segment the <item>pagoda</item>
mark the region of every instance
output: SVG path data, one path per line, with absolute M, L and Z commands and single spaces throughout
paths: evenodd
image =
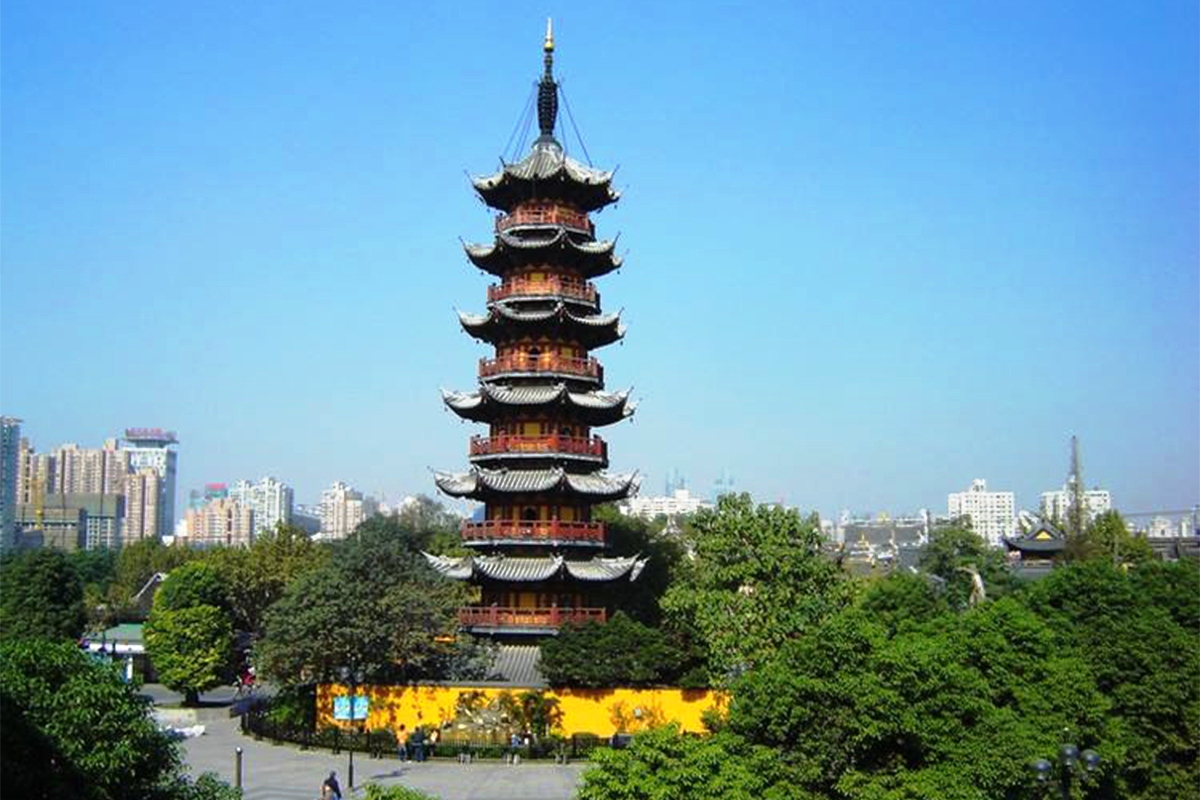
M 615 241 L 598 241 L 589 215 L 619 200 L 609 172 L 595 170 L 568 157 L 555 135 L 559 88 L 553 74 L 553 36 L 549 22 L 544 45 L 544 72 L 537 88 L 538 137 L 525 157 L 492 175 L 471 179 L 481 200 L 497 212 L 492 243 L 463 245 L 469 262 L 500 281 L 488 288 L 485 314 L 459 313 L 462 330 L 494 348 L 493 357 L 479 360 L 477 391 L 442 393 L 445 405 L 463 419 L 488 425 L 487 436 L 472 436 L 469 446 L 470 469 L 464 473 L 435 473 L 436 486 L 450 497 L 474 499 L 484 504 L 483 520 L 463 523 L 462 543 L 472 554 L 464 557 L 426 556 L 433 567 L 449 578 L 469 581 L 479 588 L 477 603 L 460 610 L 460 625 L 473 633 L 522 638 L 555 633 L 562 624 L 606 620 L 608 610 L 600 599 L 613 584 L 638 578 L 644 559 L 606 557 L 608 545 L 604 524 L 592 520 L 593 505 L 627 497 L 637 491 L 637 474 L 608 475 L 608 445 L 592 430 L 630 417 L 635 410 L 628 391 L 606 392 L 603 367 L 591 353 L 624 337 L 618 314 L 604 314 L 593 279 L 620 268 L 622 261 L 614 252 Z

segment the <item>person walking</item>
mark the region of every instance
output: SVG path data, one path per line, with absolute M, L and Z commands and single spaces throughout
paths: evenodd
M 401 724 L 397 733 L 398 753 L 399 757 L 402 762 L 407 762 L 409 759 L 409 751 L 408 747 L 409 735 L 405 725 Z
M 413 760 L 418 763 L 425 761 L 425 735 L 422 728 L 419 726 L 414 729 L 410 738 L 413 749 Z
M 321 800 L 342 800 L 342 795 L 340 786 L 337 780 L 336 771 L 331 771 L 329 775 L 322 784 L 321 791 Z

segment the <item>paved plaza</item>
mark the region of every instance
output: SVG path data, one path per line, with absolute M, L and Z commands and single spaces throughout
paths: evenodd
M 454 761 L 432 761 L 419 764 L 401 762 L 396 758 L 373 759 L 362 753 L 354 754 L 356 793 L 348 792 L 348 753 L 333 755 L 327 750 L 303 750 L 291 745 L 279 745 L 241 735 L 238 718 L 229 716 L 230 693 L 215 692 L 202 698 L 210 706 L 199 710 L 199 723 L 205 726 L 205 735 L 182 740 L 181 752 L 193 775 L 211 772 L 232 785 L 235 781 L 235 749 L 242 747 L 243 792 L 246 800 L 318 800 L 322 780 L 335 769 L 346 797 L 360 796 L 363 784 L 371 782 L 386 786 L 400 784 L 418 789 L 443 800 L 568 800 L 573 797 L 585 764 L 556 765 L 538 762 L 511 766 L 496 762 L 478 762 L 463 766 Z M 143 691 L 159 703 L 171 702 L 170 694 L 160 687 L 148 686 Z

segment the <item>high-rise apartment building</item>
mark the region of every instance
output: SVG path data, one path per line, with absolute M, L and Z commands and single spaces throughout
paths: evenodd
M 1040 503 L 1040 513 L 1045 519 L 1064 521 L 1068 518 L 1068 511 L 1071 500 L 1070 486 L 1065 486 L 1061 490 L 1042 492 Z M 1084 509 L 1084 515 L 1085 525 L 1099 515 L 1112 509 L 1112 499 L 1108 490 L 1098 489 L 1086 490 L 1080 493 L 1081 499 Z
M 11 416 L 0 416 L 0 549 L 6 549 L 15 542 L 16 532 L 16 509 L 18 497 L 17 487 L 19 474 L 20 426 L 21 420 Z
M 129 455 L 119 448 L 116 439 L 106 439 L 101 449 L 81 448 L 75 443 L 64 444 L 49 454 L 53 467 L 50 473 L 51 481 L 47 486 L 47 494 L 123 494 L 125 476 L 129 470 Z
M 987 490 L 986 480 L 976 479 L 967 491 L 948 494 L 948 513 L 951 518 L 969 517 L 974 531 L 992 546 L 1000 546 L 1003 537 L 1013 534 L 1016 519 L 1015 504 L 1015 494 L 1011 492 L 995 492 Z
M 272 477 L 267 476 L 255 483 L 245 480 L 236 481 L 228 489 L 228 496 L 254 511 L 253 534 L 257 537 L 261 532 L 271 530 L 279 524 L 290 524 L 293 507 L 293 492 L 292 488 Z
M 198 509 L 188 509 L 186 516 L 187 544 L 194 546 L 248 546 L 254 542 L 254 511 L 248 506 L 231 497 L 213 499 Z
M 128 469 L 130 473 L 138 473 L 146 469 L 152 469 L 158 478 L 157 487 L 158 496 L 155 500 L 155 529 L 159 537 L 169 534 L 174 530 L 174 509 L 176 485 L 176 472 L 177 452 L 171 448 L 178 442 L 175 432 L 155 428 L 126 428 L 124 439 L 127 444 L 123 449 L 128 457 Z
M 160 526 L 159 499 L 162 493 L 160 486 L 161 482 L 157 473 L 152 467 L 143 467 L 126 477 L 126 516 L 123 543 L 127 544 L 150 538 L 161 538 L 165 532 Z
M 330 488 L 322 493 L 320 505 L 321 519 L 321 537 L 328 539 L 342 539 L 349 535 L 367 518 L 373 515 L 378 508 L 374 498 L 366 497 L 360 492 L 339 481 L 335 481 Z

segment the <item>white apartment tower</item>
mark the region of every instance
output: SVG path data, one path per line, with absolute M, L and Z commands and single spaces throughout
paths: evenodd
M 127 544 L 149 538 L 161 538 L 165 531 L 160 526 L 159 521 L 162 517 L 159 508 L 159 499 L 162 494 L 158 475 L 152 467 L 144 467 L 126 477 L 126 517 L 122 543 Z
M 293 507 L 293 489 L 275 478 L 267 476 L 256 483 L 245 480 L 236 481 L 229 488 L 229 498 L 240 503 L 253 511 L 253 535 L 257 536 L 262 532 L 274 529 L 277 524 L 290 524 Z
M 156 519 L 154 529 L 158 537 L 171 533 L 174 528 L 174 500 L 176 488 L 176 470 L 177 452 L 171 448 L 178 442 L 175 432 L 155 428 L 126 428 L 124 439 L 127 444 L 123 449 L 128 458 L 128 472 L 139 473 L 147 469 L 153 470 L 158 479 L 156 487 L 158 494 L 155 500 Z M 127 514 L 131 519 L 133 502 L 127 493 Z
M 1060 490 L 1041 493 L 1040 512 L 1044 518 L 1051 520 L 1065 521 L 1068 517 L 1069 508 L 1071 500 L 1069 485 Z M 1085 524 L 1089 523 L 1099 515 L 1112 510 L 1112 500 L 1109 491 L 1099 488 L 1085 491 L 1081 493 L 1081 499 L 1083 504 Z
M 1013 533 L 1016 519 L 1015 504 L 1015 494 L 1011 492 L 993 492 L 987 490 L 986 480 L 976 478 L 967 491 L 948 494 L 948 513 L 951 518 L 969 517 L 974 531 L 990 545 L 999 546 L 1002 542 L 1002 538 Z
M 254 542 L 254 511 L 248 506 L 230 497 L 213 499 L 199 509 L 188 509 L 186 516 L 187 543 L 194 546 L 248 546 Z
M 374 499 L 363 495 L 340 481 L 335 481 L 330 488 L 322 493 L 320 505 L 321 523 L 321 537 L 328 539 L 342 539 L 349 535 L 368 517 L 376 512 L 376 503 Z

